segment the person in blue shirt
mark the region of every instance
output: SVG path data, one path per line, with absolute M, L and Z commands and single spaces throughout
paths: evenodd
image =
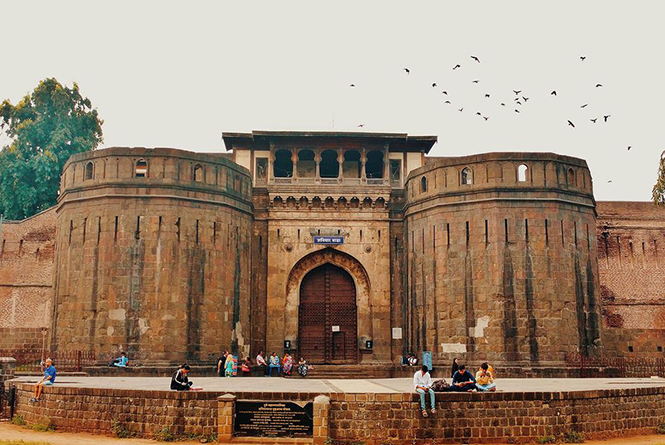
M 452 392 L 453 391 L 473 391 L 476 387 L 476 381 L 472 373 L 466 370 L 465 365 L 461 364 L 458 369 L 453 376 L 452 384 L 450 388 Z
M 38 402 L 43 391 L 44 386 L 51 386 L 55 383 L 56 375 L 56 368 L 52 365 L 52 361 L 50 358 L 46 358 L 45 365 L 44 376 L 35 386 L 34 397 L 29 400 L 32 402 Z
M 127 367 L 128 359 L 125 352 L 121 352 L 121 356 L 114 361 L 114 366 L 119 367 Z

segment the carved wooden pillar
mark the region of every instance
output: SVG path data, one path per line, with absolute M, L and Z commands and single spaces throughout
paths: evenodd
M 344 159 L 342 150 L 340 147 L 337 151 L 338 171 L 338 180 L 339 182 L 343 182 L 343 159 Z
M 366 152 L 365 148 L 363 148 L 361 154 L 361 180 L 363 183 L 366 182 L 367 177 L 366 176 Z
M 315 180 L 316 184 L 321 182 L 320 174 L 320 170 L 321 154 L 319 150 L 315 150 Z
M 383 180 L 384 184 L 387 183 L 385 182 L 390 183 L 390 168 L 389 149 L 389 145 L 387 142 L 384 146 L 384 159 Z
M 273 165 L 275 156 L 275 147 L 273 142 L 271 142 L 270 145 L 269 159 L 268 166 L 267 178 L 267 182 L 270 183 L 274 182 L 274 167 Z
M 292 172 L 292 176 L 295 180 L 298 176 L 297 171 L 297 164 L 298 156 L 297 152 L 295 148 L 293 148 L 291 157 L 293 168 Z

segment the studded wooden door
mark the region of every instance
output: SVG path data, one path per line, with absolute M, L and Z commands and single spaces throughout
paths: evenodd
M 303 357 L 312 363 L 356 363 L 358 351 L 357 344 L 357 319 L 355 286 L 350 274 L 338 267 L 328 263 L 309 272 L 302 281 L 300 291 L 299 324 L 299 355 Z

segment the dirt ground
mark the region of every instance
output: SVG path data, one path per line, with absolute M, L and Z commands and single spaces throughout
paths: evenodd
M 45 442 L 54 445 L 87 445 L 92 444 L 109 445 L 114 444 L 129 445 L 150 444 L 155 445 L 157 442 L 147 439 L 119 439 L 110 437 L 80 433 L 50 432 L 37 432 L 5 422 L 0 423 L 0 440 L 16 440 Z M 584 443 L 587 445 L 665 445 L 665 436 L 653 435 L 648 436 L 635 436 L 605 441 L 588 441 Z M 180 445 L 187 445 L 200 444 L 200 442 L 175 442 Z M 243 445 L 251 445 L 244 442 Z

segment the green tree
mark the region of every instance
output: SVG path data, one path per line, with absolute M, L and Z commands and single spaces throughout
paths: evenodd
M 103 121 L 99 119 L 97 110 L 92 109 L 90 100 L 82 96 L 76 83 L 71 88 L 62 85 L 54 78 L 47 78 L 39 83 L 33 92 L 27 95 L 14 106 L 6 99 L 0 106 L 0 130 L 10 138 L 11 143 L 0 151 L 0 213 L 4 213 L 7 219 L 24 219 L 52 206 L 56 203 L 61 173 L 65 163 L 72 154 L 94 150 L 102 141 L 102 127 Z
M 665 150 L 661 154 L 659 162 L 658 176 L 657 181 L 653 188 L 652 195 L 653 202 L 658 205 L 662 205 L 665 204 Z

